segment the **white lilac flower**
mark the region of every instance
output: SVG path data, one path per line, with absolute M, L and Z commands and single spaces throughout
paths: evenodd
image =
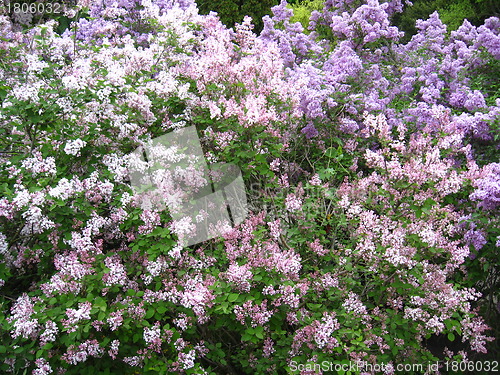
M 64 152 L 69 155 L 80 156 L 80 150 L 88 144 L 84 141 L 80 139 L 76 139 L 76 140 L 67 142 L 64 148 Z

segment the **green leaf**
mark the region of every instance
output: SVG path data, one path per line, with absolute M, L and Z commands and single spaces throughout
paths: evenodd
M 312 311 L 314 311 L 319 309 L 324 305 L 320 304 L 308 303 L 305 305 Z
M 240 294 L 233 293 L 228 296 L 228 301 L 230 302 L 234 302 L 238 299 L 239 295 Z
M 0 86 L 0 101 L 3 102 L 3 101 L 7 95 L 8 91 L 5 89 L 8 87 L 4 86 Z
M 161 314 L 164 314 L 167 310 L 168 309 L 164 306 L 160 306 L 157 308 L 157 312 Z
M 243 334 L 242 339 L 241 337 L 242 341 L 250 341 L 252 338 L 252 336 L 248 334 L 244 333 L 246 334 Z
M 148 309 L 147 313 L 146 311 L 145 319 L 149 319 L 155 314 L 155 310 L 153 308 L 149 308 L 151 309 Z
M 25 348 L 21 346 L 19 347 L 15 349 L 14 348 L 14 353 L 17 354 L 22 353 L 25 349 Z
M 324 153 L 326 157 L 331 158 L 336 158 L 338 155 L 338 150 L 332 147 L 329 147 Z
M 263 339 L 264 338 L 263 331 L 263 327 L 259 326 L 260 327 L 256 327 L 255 332 L 255 336 L 260 339 Z
M 448 333 L 447 338 L 448 336 L 448 340 L 453 342 L 455 339 L 455 335 L 452 333 Z

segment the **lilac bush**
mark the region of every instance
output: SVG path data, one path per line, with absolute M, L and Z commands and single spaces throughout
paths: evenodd
M 233 374 L 297 373 L 292 364 L 345 363 L 385 364 L 385 374 L 397 374 L 397 364 L 488 358 L 499 334 L 489 327 L 499 315 L 497 290 L 500 198 L 497 131 L 500 99 L 496 98 L 489 68 L 499 60 L 500 20 L 491 18 L 478 28 L 467 22 L 450 35 L 436 13 L 416 24 L 420 32 L 403 45 L 400 31 L 389 23 L 392 14 L 402 9 L 401 1 L 326 1 L 323 11 L 312 13 L 307 33 L 301 24 L 289 21 L 294 14 L 283 1 L 264 22 L 262 34 L 253 34 L 251 18 L 229 30 L 214 13 L 201 17 L 193 1 L 80 1 L 76 9 L 90 15 L 75 21 L 65 33 L 57 35 L 55 20 L 18 32 L 3 15 L 0 19 L 0 127 L 1 131 L 0 266 L 2 344 L 0 368 L 5 373 L 53 374 L 140 373 Z M 140 195 L 131 188 L 131 172 L 189 158 L 186 150 L 156 147 L 149 160 L 141 160 L 134 151 L 164 134 L 195 125 L 208 163 L 232 163 L 239 167 L 246 185 L 250 213 L 244 222 L 224 231 L 224 235 L 186 248 L 181 242 L 196 230 L 190 218 L 175 220 L 173 213 L 154 205 L 146 207 Z M 204 172 L 189 168 L 175 170 L 176 178 L 194 189 L 206 183 Z M 156 193 L 172 208 L 183 192 L 166 185 Z M 430 342 L 444 338 L 445 344 L 436 351 Z M 166 180 L 158 168 L 155 182 Z

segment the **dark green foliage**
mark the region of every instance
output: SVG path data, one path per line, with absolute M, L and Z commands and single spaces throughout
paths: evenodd
M 405 32 L 405 40 L 409 40 L 417 31 L 415 25 L 417 19 L 427 19 L 434 11 L 438 11 L 441 19 L 448 27 L 448 31 L 456 30 L 463 22 L 466 19 L 474 25 L 478 26 L 482 24 L 484 20 L 492 16 L 498 16 L 500 13 L 500 3 L 496 0 L 414 0 L 412 6 L 406 6 L 403 13 L 394 15 L 393 19 L 393 23 Z
M 262 17 L 272 14 L 271 7 L 278 5 L 279 1 L 277 0 L 196 0 L 199 10 L 201 14 L 207 14 L 211 11 L 217 12 L 221 20 L 226 26 L 231 27 L 237 23 L 241 23 L 245 15 L 252 17 L 253 23 L 255 25 L 254 32 L 259 33 L 263 27 Z
M 323 8 L 324 1 L 320 0 L 302 0 L 293 2 L 289 1 L 289 8 L 293 9 L 294 14 L 292 18 L 291 17 L 291 22 L 300 22 L 304 28 L 306 33 L 308 32 L 307 29 L 309 24 L 309 20 L 312 12 L 316 10 L 317 11 L 321 11 Z

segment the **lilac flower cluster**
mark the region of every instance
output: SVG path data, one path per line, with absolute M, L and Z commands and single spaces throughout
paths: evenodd
M 471 200 L 478 201 L 478 206 L 488 210 L 494 210 L 500 206 L 500 163 L 491 163 L 484 167 L 479 178 L 474 182 L 476 189 L 470 196 Z
M 0 353 L 0 371 L 17 372 L 22 366 L 33 374 L 78 373 L 85 369 L 139 373 L 155 368 L 164 373 L 269 373 L 281 371 L 285 363 L 328 360 L 400 363 L 409 360 L 429 360 L 425 337 L 460 333 L 468 351 L 443 350 L 448 357 L 464 360 L 474 352 L 485 353 L 491 344 L 486 322 L 475 307 L 488 299 L 477 290 L 462 286 L 478 275 L 468 270 L 489 268 L 479 285 L 487 283 L 498 269 L 500 166 L 489 153 L 494 150 L 500 103 L 474 81 L 499 59 L 500 21 L 495 17 L 476 27 L 467 22 L 449 36 L 437 13 L 417 23 L 418 32 L 406 45 L 399 42 L 401 34 L 389 21 L 402 7 L 402 1 L 327 0 L 322 11 L 312 13 L 308 31 L 290 21 L 293 12 L 283 0 L 264 21 L 264 31 L 254 35 L 249 17 L 231 30 L 222 25 L 215 13 L 199 16 L 193 0 L 102 1 L 84 0 L 77 7 L 90 13 L 59 36 L 52 21 L 21 34 L 0 15 L 0 55 L 9 62 L 0 66 L 0 125 L 7 139 L 1 140 L 0 169 L 0 285 L 2 289 L 3 341 L 7 351 Z M 247 219 L 232 228 L 220 221 L 223 236 L 184 248 L 183 243 L 217 207 L 206 205 L 193 215 L 177 216 L 191 192 L 203 193 L 209 177 L 219 182 L 222 173 L 199 168 L 204 154 L 209 162 L 235 162 L 252 188 L 248 198 L 252 206 Z M 193 158 L 188 147 L 157 145 L 152 139 L 190 124 L 197 125 L 204 153 Z M 139 174 L 146 192 L 133 191 L 128 184 Z M 494 288 L 485 288 L 493 302 L 499 295 Z M 147 159 L 132 150 L 148 149 Z

